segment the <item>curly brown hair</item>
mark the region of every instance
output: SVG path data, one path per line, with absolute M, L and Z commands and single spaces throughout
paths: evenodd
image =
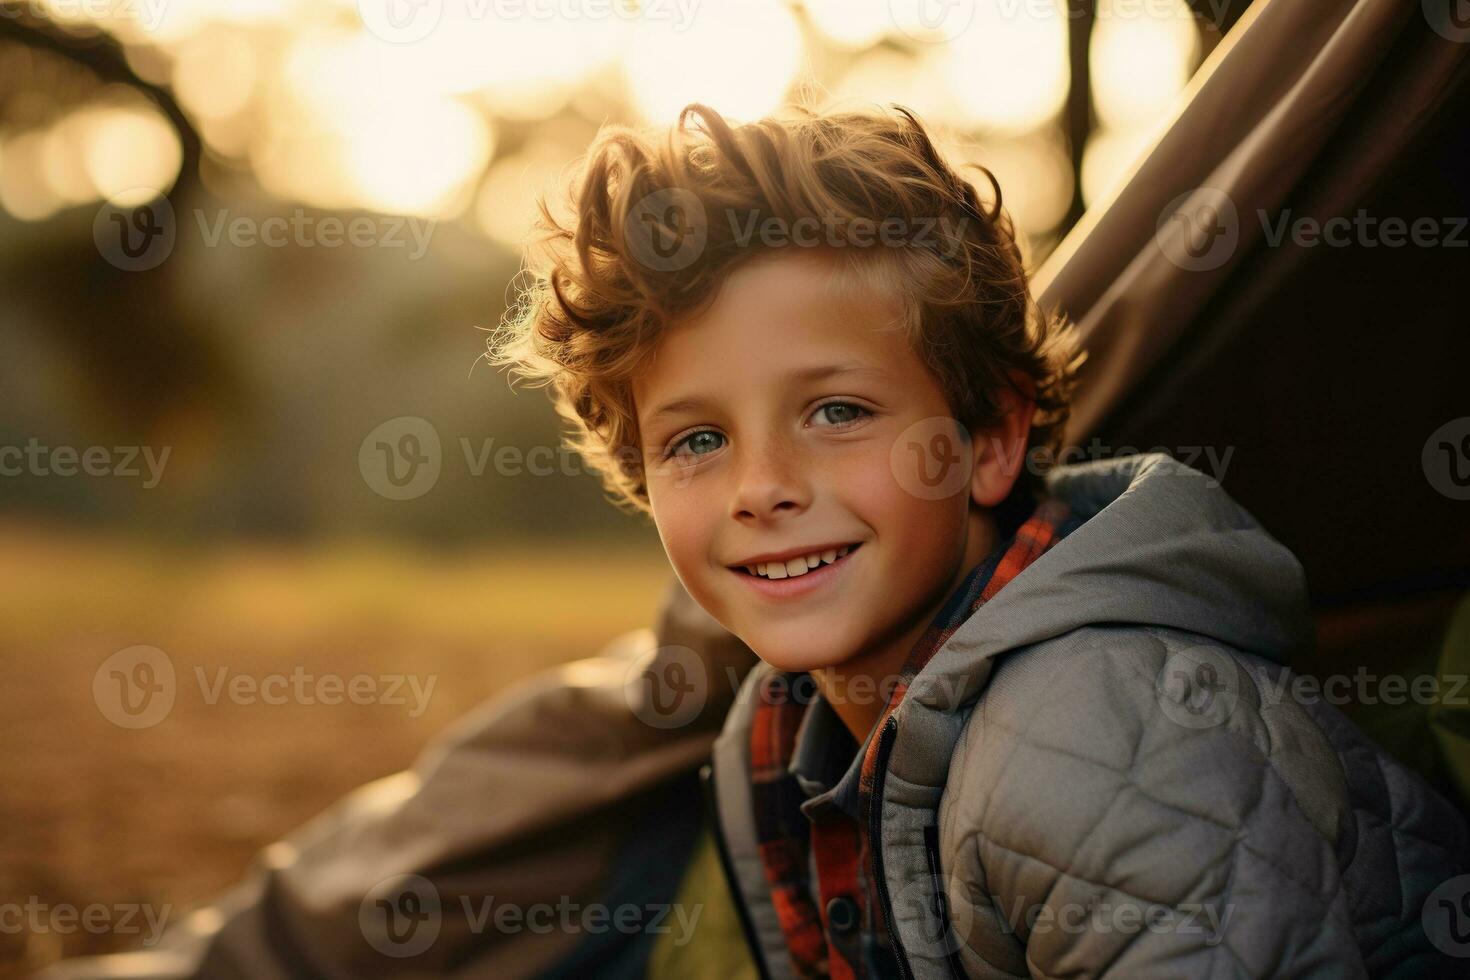
M 1050 458 L 1059 448 L 1080 360 L 1073 328 L 1062 315 L 1046 316 L 1033 300 L 1011 219 L 1002 208 L 1000 186 L 989 170 L 974 163 L 993 187 L 994 206 L 984 210 L 975 188 L 946 163 L 914 112 L 897 104 L 874 111 L 820 111 L 800 106 L 750 124 L 732 126 L 715 110 L 694 102 L 666 132 L 609 125 L 600 130 L 566 187 L 570 217 L 559 222 L 543 196 L 536 201 L 540 215 L 522 274 L 530 277 L 489 341 L 488 359 L 537 385 L 552 384 L 556 410 L 572 426 L 566 440 L 600 476 L 614 503 L 651 514 L 631 383 L 652 356 L 666 325 L 701 312 L 736 265 L 777 246 L 749 231 L 774 219 L 784 229 L 825 222 L 829 245 L 862 280 L 899 291 L 909 340 L 945 393 L 956 418 L 974 432 L 995 425 L 1001 412 L 996 394 L 1005 385 L 1026 395 L 1035 405 L 1027 458 Z M 890 247 L 870 247 L 874 231 L 885 222 L 892 228 L 925 230 Z M 1034 487 L 1041 469 L 1027 466 L 1025 484 Z

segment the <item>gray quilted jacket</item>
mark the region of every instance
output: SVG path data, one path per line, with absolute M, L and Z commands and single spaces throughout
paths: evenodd
M 879 738 L 879 891 L 905 974 L 917 977 L 1255 977 L 1470 976 L 1469 943 L 1434 933 L 1431 893 L 1468 871 L 1467 830 L 1455 808 L 1365 738 L 1334 706 L 1294 695 L 1285 661 L 1312 638 L 1302 570 L 1296 559 L 1207 477 L 1162 455 L 1146 455 L 1054 470 L 1049 488 L 1087 519 L 962 625 L 923 670 Z M 748 676 L 715 746 L 713 772 L 725 849 L 762 965 L 771 977 L 789 976 L 791 967 L 756 851 L 749 804 L 748 737 L 754 687 L 769 668 L 761 664 Z

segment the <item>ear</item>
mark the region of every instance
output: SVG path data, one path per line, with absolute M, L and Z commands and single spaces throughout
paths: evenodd
M 996 395 L 1002 414 L 996 425 L 973 434 L 974 466 L 971 484 L 971 498 L 977 505 L 988 508 L 997 506 L 1006 498 L 1024 470 L 1028 438 L 1035 409 L 1035 384 L 1033 379 L 1021 373 L 1013 373 L 1010 377 L 1015 388 L 1003 385 Z

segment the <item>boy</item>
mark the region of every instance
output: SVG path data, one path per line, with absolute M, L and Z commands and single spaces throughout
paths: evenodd
M 778 977 L 1451 975 L 1457 966 L 1431 926 L 1431 893 L 1467 870 L 1467 830 L 1453 808 L 1361 736 L 1333 708 L 1289 699 L 1284 665 L 1311 637 L 1302 571 L 1295 558 L 1204 476 L 1159 454 L 1041 471 L 1059 442 L 1077 361 L 1068 325 L 1036 310 L 996 182 L 992 208 L 944 161 L 912 113 L 801 113 L 733 128 L 712 109 L 692 104 L 665 139 L 612 127 L 592 147 L 567 225 L 545 209 L 544 269 L 493 345 L 494 360 L 555 387 L 557 407 L 616 500 L 651 515 L 680 583 L 700 606 L 758 655 L 715 744 L 709 779 L 723 863 L 758 972 Z M 711 948 L 697 967 L 721 976 L 740 965 Z

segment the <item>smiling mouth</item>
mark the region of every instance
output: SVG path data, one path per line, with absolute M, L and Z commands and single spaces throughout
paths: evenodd
M 799 578 L 811 572 L 842 561 L 860 547 L 861 543 L 846 545 L 833 549 L 791 559 L 785 562 L 771 562 L 754 565 L 741 565 L 731 566 L 732 571 L 742 575 L 769 580 L 781 580 L 789 578 Z

